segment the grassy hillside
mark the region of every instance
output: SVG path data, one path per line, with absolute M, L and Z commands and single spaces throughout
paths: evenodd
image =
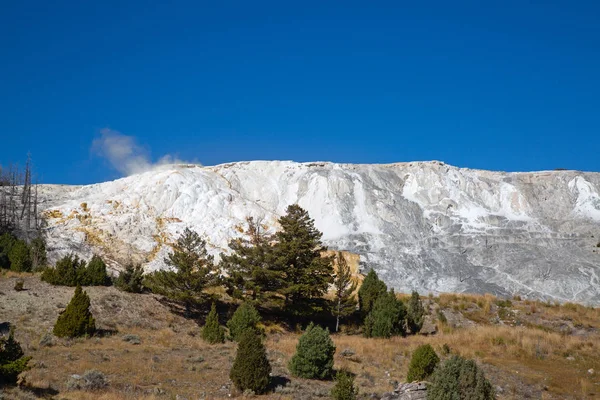
M 27 399 L 40 397 L 62 399 L 182 399 L 243 397 L 234 390 L 228 378 L 237 344 L 208 345 L 199 338 L 200 326 L 195 320 L 188 320 L 174 313 L 155 295 L 122 293 L 113 287 L 86 287 L 100 334 L 88 339 L 61 340 L 48 335 L 57 317 L 72 296 L 74 288 L 52 286 L 40 281 L 38 276 L 6 273 L 0 276 L 0 322 L 9 321 L 17 327 L 16 335 L 27 355 L 33 356 L 33 369 L 23 374 L 22 388 L 4 389 L 8 398 Z M 438 333 L 428 336 L 421 335 L 388 339 L 365 339 L 358 332 L 358 327 L 344 326 L 344 332 L 332 336 L 336 345 L 335 368 L 346 367 L 355 374 L 363 398 L 391 391 L 396 383 L 404 380 L 412 351 L 421 344 L 430 343 L 442 359 L 448 355 L 447 350 L 477 360 L 496 389 L 499 399 L 541 398 L 546 399 L 579 399 L 600 397 L 600 309 L 571 304 L 561 305 L 516 299 L 500 300 L 492 296 L 450 295 L 423 297 L 432 323 L 437 325 Z M 308 399 L 328 396 L 333 383 L 328 381 L 310 381 L 290 377 L 287 364 L 294 352 L 299 333 L 274 320 L 265 322 L 267 334 L 266 346 L 273 369 L 273 391 L 265 399 Z M 68 377 L 90 369 L 100 370 L 108 379 L 109 387 L 99 392 L 67 390 Z M 225 322 L 231 311 L 226 304 L 220 307 L 221 323 Z M 14 291 L 14 285 L 18 277 L 24 278 L 24 291 Z M 141 344 L 133 344 L 137 336 Z

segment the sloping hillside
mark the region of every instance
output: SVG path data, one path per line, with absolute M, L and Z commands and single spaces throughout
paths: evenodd
M 600 304 L 600 225 L 600 174 L 571 171 L 508 173 L 461 169 L 438 162 L 421 162 L 384 165 L 361 165 L 325 163 L 263 162 L 256 161 L 207 167 L 176 165 L 110 182 L 80 187 L 48 186 L 42 190 L 44 213 L 48 219 L 47 237 L 52 258 L 73 251 L 88 256 L 98 251 L 116 268 L 130 259 L 143 262 L 148 270 L 163 267 L 163 258 L 175 238 L 187 225 L 207 237 L 211 251 L 216 254 L 227 249 L 227 241 L 239 234 L 246 216 L 260 218 L 268 229 L 277 229 L 277 219 L 289 204 L 296 203 L 307 209 L 324 235 L 324 241 L 332 249 L 349 251 L 360 255 L 362 269 L 375 268 L 386 282 L 400 291 L 489 293 Z

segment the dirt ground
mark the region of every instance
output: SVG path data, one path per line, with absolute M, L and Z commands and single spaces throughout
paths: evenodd
M 149 294 L 128 294 L 111 287 L 85 287 L 91 299 L 91 309 L 101 333 L 88 339 L 63 340 L 50 336 L 53 324 L 72 296 L 74 288 L 52 286 L 40 281 L 38 276 L 4 273 L 0 278 L 0 322 L 8 321 L 16 327 L 16 335 L 26 354 L 33 357 L 31 370 L 24 373 L 21 388 L 2 389 L 4 398 L 26 399 L 41 398 L 68 399 L 202 399 L 244 397 L 233 388 L 228 375 L 237 349 L 234 342 L 209 346 L 200 339 L 200 326 L 196 321 L 174 314 L 159 298 Z M 443 295 L 424 299 L 438 330 L 437 334 L 381 339 L 366 339 L 359 335 L 344 333 L 332 335 L 336 345 L 335 368 L 345 367 L 354 373 L 362 398 L 377 398 L 405 379 L 411 353 L 419 344 L 430 343 L 441 356 L 444 343 L 454 352 L 477 360 L 496 389 L 499 399 L 587 399 L 600 397 L 600 310 L 576 305 L 558 305 L 514 299 L 507 303 L 490 296 Z M 263 399 L 308 399 L 328 397 L 333 383 L 329 381 L 310 381 L 291 377 L 286 365 L 294 352 L 299 335 L 272 324 L 267 330 L 266 346 L 273 370 L 272 389 Z M 66 388 L 70 376 L 92 369 L 100 371 L 108 378 L 109 386 L 100 392 L 71 391 Z M 19 277 L 25 280 L 24 291 L 14 291 L 14 283 Z M 123 339 L 127 335 L 136 335 L 140 341 L 139 345 Z

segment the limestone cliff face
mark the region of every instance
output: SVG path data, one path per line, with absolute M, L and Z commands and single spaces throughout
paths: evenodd
M 105 183 L 80 187 L 48 186 L 43 189 L 43 207 L 49 223 L 47 231 L 51 253 L 54 258 L 73 250 L 85 256 L 95 251 L 107 257 L 115 267 L 132 257 L 144 261 L 147 270 L 161 268 L 170 244 L 187 225 L 206 236 L 211 250 L 216 254 L 227 249 L 227 242 L 238 234 L 246 216 L 260 218 L 269 229 L 277 229 L 277 219 L 289 204 L 298 203 L 309 211 L 330 250 L 343 250 L 359 255 L 361 271 L 374 267 L 387 284 L 401 291 L 417 290 L 423 293 L 445 291 L 491 293 L 600 304 L 600 248 L 595 247 L 600 241 L 600 174 L 574 171 L 550 171 L 526 173 L 509 173 L 462 169 L 439 162 L 421 162 L 378 165 L 274 162 L 244 162 L 208 167 L 178 165 Z

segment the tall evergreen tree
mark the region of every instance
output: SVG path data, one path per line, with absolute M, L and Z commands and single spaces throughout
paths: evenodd
M 260 220 L 256 220 L 252 217 L 246 217 L 247 226 L 242 237 L 230 241 L 229 245 L 231 253 L 222 255 L 219 267 L 227 273 L 227 278 L 224 282 L 229 294 L 236 298 L 242 298 L 255 300 L 259 299 L 264 300 L 267 295 L 275 290 L 278 280 L 271 275 L 275 274 L 268 267 L 273 259 L 273 249 L 271 245 L 272 236 L 268 234 L 262 225 Z
M 155 293 L 160 294 L 172 300 L 182 302 L 185 307 L 186 316 L 191 315 L 191 306 L 207 299 L 207 295 L 202 292 L 205 288 L 217 285 L 219 281 L 218 275 L 213 262 L 213 256 L 207 254 L 206 243 L 196 232 L 186 228 L 181 236 L 173 246 L 173 252 L 165 259 L 165 263 L 173 269 L 157 271 L 147 276 L 146 285 Z
M 341 252 L 337 252 L 337 272 L 334 279 L 333 284 L 335 291 L 334 298 L 333 313 L 336 318 L 336 332 L 338 332 L 340 319 L 352 314 L 356 309 L 356 301 L 353 292 L 356 290 L 357 284 L 352 278 L 351 272 L 346 260 Z
M 425 311 L 418 292 L 413 291 L 410 299 L 408 303 L 407 312 L 407 324 L 412 334 L 416 334 L 420 331 L 423 324 L 424 317 Z
M 298 313 L 304 313 L 316 310 L 314 304 L 311 300 L 319 298 L 325 294 L 329 285 L 333 279 L 333 257 L 322 257 L 321 252 L 326 250 L 321 241 L 322 233 L 315 228 L 314 221 L 305 210 L 295 203 L 287 208 L 286 214 L 278 220 L 282 229 L 275 234 L 276 243 L 273 248 L 274 254 L 274 259 L 269 269 L 270 277 L 275 280 L 276 292 L 284 297 L 286 309 Z
M 66 309 L 59 315 L 53 330 L 54 335 L 61 337 L 76 337 L 93 334 L 96 329 L 95 324 L 95 320 L 92 315 L 90 309 L 90 299 L 85 291 L 78 285 L 72 298 Z
M 359 307 L 363 317 L 367 316 L 371 310 L 375 302 L 379 296 L 386 293 L 387 287 L 384 282 L 379 279 L 376 272 L 372 269 L 371 269 L 363 281 L 358 293 L 359 303 Z
M 364 335 L 367 337 L 377 337 L 388 338 L 395 335 L 405 334 L 404 325 L 406 314 L 406 309 L 402 301 L 397 298 L 393 289 L 388 292 L 379 296 L 375 302 L 370 313 L 365 320 L 364 327 Z

